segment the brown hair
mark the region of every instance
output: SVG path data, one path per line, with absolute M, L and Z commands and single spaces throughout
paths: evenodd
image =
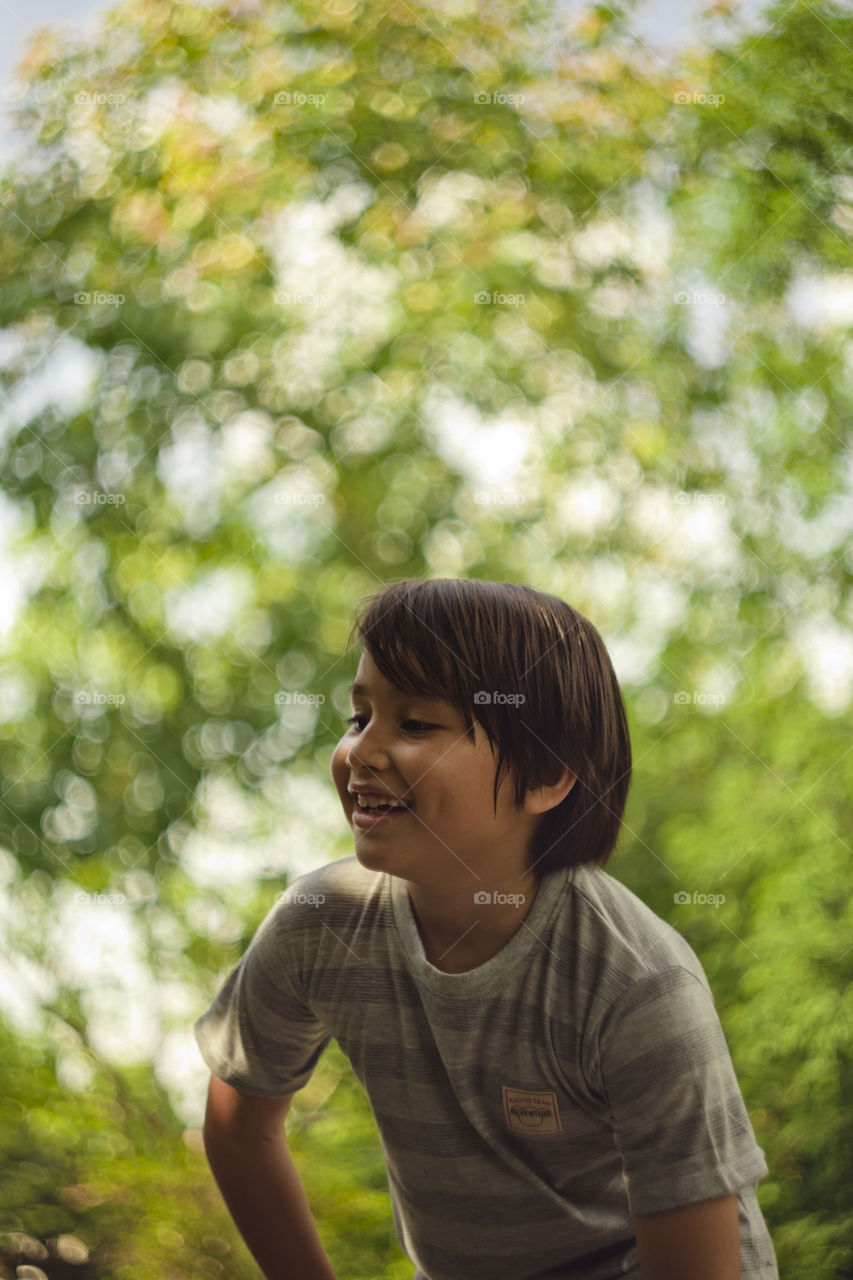
M 566 766 L 578 779 L 564 800 L 541 817 L 530 852 L 530 865 L 540 875 L 554 868 L 590 863 L 604 866 L 616 845 L 629 788 L 632 762 L 627 718 L 619 685 L 603 640 L 590 622 L 558 597 L 515 583 L 443 578 L 398 580 L 371 595 L 359 606 L 346 648 L 349 652 L 355 634 L 383 676 L 407 693 L 442 697 L 461 712 L 471 737 L 475 718 L 498 751 L 494 793 L 495 809 L 502 773 L 516 772 L 515 803 L 521 805 L 529 787 L 554 783 Z

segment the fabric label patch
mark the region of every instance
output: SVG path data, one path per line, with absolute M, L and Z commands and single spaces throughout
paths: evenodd
M 520 1132 L 541 1135 L 557 1133 L 562 1131 L 555 1092 L 525 1092 L 502 1086 L 505 1113 L 509 1127 Z

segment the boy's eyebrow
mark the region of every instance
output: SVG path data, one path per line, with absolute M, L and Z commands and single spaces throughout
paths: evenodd
M 446 700 L 436 695 L 428 695 L 422 694 L 408 695 L 404 691 L 400 691 L 399 696 L 409 698 L 418 699 L 423 701 L 436 703 L 445 701 Z M 348 691 L 349 695 L 367 695 L 369 692 L 369 687 L 362 683 L 354 680 L 349 686 Z

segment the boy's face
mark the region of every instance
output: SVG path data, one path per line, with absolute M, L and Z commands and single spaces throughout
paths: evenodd
M 515 807 L 512 774 L 501 781 L 496 816 L 492 799 L 497 761 L 481 725 L 474 723 L 474 740 L 467 734 L 463 714 L 443 700 L 405 694 L 382 675 L 366 652 L 361 659 L 355 679 L 366 691 L 352 693 L 353 712 L 359 717 L 339 741 L 331 758 L 330 772 L 354 835 L 356 857 L 368 869 L 385 871 L 441 892 L 482 889 L 523 875 L 527 868 L 527 851 L 538 817 Z M 357 797 L 350 793 L 362 786 L 410 803 L 413 808 L 372 829 L 361 829 L 353 820 Z

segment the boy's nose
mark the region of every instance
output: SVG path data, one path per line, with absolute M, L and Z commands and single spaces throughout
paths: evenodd
M 384 733 L 379 731 L 374 726 L 361 732 L 357 740 L 351 744 L 346 757 L 347 766 L 351 772 L 361 777 L 371 776 L 381 776 L 390 772 L 390 761 L 387 747 L 384 741 Z
M 350 748 L 346 761 L 347 766 L 351 773 L 364 774 L 366 768 L 371 769 L 375 772 L 382 771 L 377 762 L 383 760 L 383 754 L 377 750 L 368 751 L 360 750 L 357 754 L 354 748 Z

